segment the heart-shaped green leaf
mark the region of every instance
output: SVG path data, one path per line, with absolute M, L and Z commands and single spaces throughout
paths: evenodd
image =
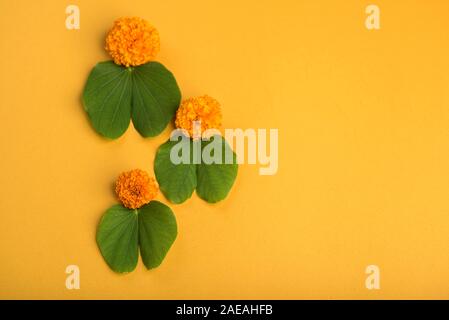
M 131 96 L 132 82 L 131 73 L 125 68 L 117 65 L 111 61 L 105 61 L 97 64 L 89 75 L 83 95 L 84 108 L 88 114 L 92 124 L 96 131 L 105 137 L 113 139 L 117 138 L 123 134 L 129 126 L 131 114 Z
M 197 167 L 197 188 L 196 190 L 199 197 L 210 203 L 215 203 L 226 198 L 233 185 L 237 175 L 238 167 L 235 154 L 225 140 L 220 135 L 215 135 L 208 141 L 203 141 L 202 146 L 202 162 Z M 209 156 L 213 161 L 218 160 L 217 162 L 208 163 L 206 157 Z M 221 152 L 215 153 L 221 149 Z
M 214 135 L 210 140 L 202 141 L 193 141 L 187 138 L 176 141 L 168 141 L 160 146 L 156 155 L 154 166 L 155 175 L 162 192 L 170 202 L 179 204 L 190 198 L 195 188 L 199 197 L 210 203 L 214 203 L 223 200 L 228 194 L 233 185 L 237 175 L 238 167 L 235 154 L 225 140 L 220 135 Z M 199 157 L 194 155 L 195 151 L 194 144 L 202 144 L 197 148 L 200 153 Z
M 139 247 L 144 265 L 149 269 L 159 266 L 162 262 L 177 236 L 177 226 L 176 219 L 171 209 L 165 205 L 157 201 L 151 201 L 150 203 L 134 210 L 125 208 L 121 205 L 115 205 L 106 211 L 100 222 L 97 232 L 97 243 L 104 258 L 109 267 L 116 272 L 124 273 L 133 271 L 136 267 L 138 261 Z
M 162 262 L 177 236 L 177 225 L 175 217 L 171 209 L 167 206 L 157 201 L 151 201 L 150 203 L 144 206 L 139 209 L 139 243 L 142 260 L 147 269 L 155 268 L 159 266 Z
M 83 95 L 83 104 L 96 131 L 106 137 L 114 139 L 120 137 L 128 128 L 131 118 L 136 129 L 143 137 L 155 136 L 162 132 L 173 117 L 180 103 L 181 94 L 173 74 L 158 62 L 150 62 L 140 66 L 127 68 L 116 64 L 112 61 L 105 61 L 97 64 L 89 75 Z
M 173 203 L 179 204 L 190 198 L 197 184 L 196 167 L 192 160 L 192 143 L 190 139 L 180 137 L 181 141 L 168 141 L 159 147 L 156 156 L 154 164 L 154 172 L 159 183 L 160 189 L 167 199 Z M 183 151 L 190 153 L 185 160 L 186 163 L 179 162 L 173 163 L 171 157 L 172 149 L 176 156 L 181 161 Z
M 137 211 L 128 209 L 120 205 L 115 205 L 107 210 L 101 220 L 97 231 L 97 235 L 96 239 L 102 255 L 111 269 L 120 273 L 130 272 L 134 270 L 138 261 L 138 222 Z
M 173 117 L 180 103 L 181 95 L 179 88 L 172 73 L 161 64 L 157 62 L 149 62 L 149 63 L 136 67 L 132 70 L 133 81 L 132 118 L 134 126 L 139 133 L 145 137 L 150 137 L 155 136 L 162 132 Z

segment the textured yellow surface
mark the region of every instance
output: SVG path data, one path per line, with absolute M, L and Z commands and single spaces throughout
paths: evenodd
M 1 54 L 0 71 L 0 298 L 420 298 L 449 298 L 449 1 L 373 1 L 381 8 L 381 30 L 369 31 L 364 27 L 366 1 L 285 1 L 196 1 L 145 0 L 139 1 L 1 1 L 0 5 Z M 113 183 L 120 172 L 138 167 L 151 172 L 156 148 L 167 139 L 170 128 L 155 139 L 142 139 L 131 126 L 121 139 L 107 142 L 93 131 L 81 106 L 81 93 L 90 70 L 97 62 L 109 59 L 103 48 L 106 34 L 117 16 L 142 16 L 159 29 L 162 47 L 158 59 L 176 74 L 184 98 L 207 93 L 219 100 L 223 108 L 223 125 L 229 128 L 279 128 L 279 170 L 276 176 L 258 176 L 258 166 L 242 165 L 230 197 L 218 205 L 209 205 L 195 197 L 181 205 L 171 205 L 178 220 L 179 236 L 160 269 L 146 271 L 141 262 L 131 275 L 115 275 L 104 262 L 95 243 L 95 230 L 103 211 L 115 203 Z M 376 263 L 381 269 L 381 289 L 370 291 L 365 288 L 365 266 Z M 71 3 L 81 6 L 81 30 L 65 29 L 65 7 Z M 81 267 L 81 290 L 65 289 L 65 267 L 71 263 Z M 157 199 L 166 202 L 161 194 Z

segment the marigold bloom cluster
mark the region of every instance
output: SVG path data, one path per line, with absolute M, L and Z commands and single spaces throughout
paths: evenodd
M 154 59 L 160 50 L 160 40 L 158 31 L 153 26 L 143 19 L 136 17 L 127 17 L 116 20 L 106 39 L 106 49 L 112 57 L 115 63 L 119 65 L 123 65 L 127 67 L 132 66 L 136 66 L 144 64 Z
M 205 95 L 203 96 L 190 98 L 183 101 L 177 111 L 176 116 L 175 124 L 177 128 L 186 130 L 191 137 L 197 137 L 198 132 L 195 132 L 194 121 L 201 121 L 201 132 L 210 129 L 219 129 L 221 126 L 222 117 L 221 108 L 219 102 L 210 96 Z
M 119 199 L 124 206 L 130 209 L 136 209 L 148 203 L 157 196 L 159 188 L 155 179 L 151 177 L 144 171 L 139 169 L 121 173 L 116 182 L 116 193 Z

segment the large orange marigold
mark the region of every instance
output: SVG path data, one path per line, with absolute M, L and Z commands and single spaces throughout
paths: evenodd
M 194 138 L 198 136 L 198 132 L 195 132 L 194 121 L 201 121 L 201 131 L 203 134 L 205 130 L 212 129 L 220 129 L 222 119 L 221 108 L 219 102 L 210 96 L 205 95 L 198 97 L 190 98 L 183 101 L 177 111 L 176 116 L 175 124 L 177 128 L 186 130 L 190 136 Z
M 116 64 L 123 65 L 127 67 L 132 66 L 136 66 L 147 63 L 155 58 L 160 49 L 160 40 L 158 31 L 153 26 L 143 19 L 136 17 L 126 17 L 116 20 L 106 39 L 106 49 L 112 57 Z
M 148 203 L 155 198 L 159 190 L 158 185 L 155 179 L 151 177 L 143 170 L 137 169 L 120 174 L 116 182 L 116 193 L 119 199 L 125 207 L 132 209 L 136 209 Z

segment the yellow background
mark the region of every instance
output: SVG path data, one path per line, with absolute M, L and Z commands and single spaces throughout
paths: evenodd
M 152 0 L 132 1 L 13 1 L 0 2 L 1 51 L 0 74 L 0 298 L 193 298 L 449 298 L 449 1 L 372 1 L 381 8 L 381 31 L 369 31 L 364 27 L 366 1 L 281 0 L 185 1 Z M 209 205 L 196 197 L 181 205 L 171 205 L 178 220 L 179 236 L 160 269 L 146 271 L 141 262 L 133 273 L 126 275 L 113 274 L 103 260 L 95 243 L 96 226 L 103 212 L 116 202 L 111 186 L 119 172 L 139 167 L 152 173 L 153 158 L 159 145 L 167 139 L 171 128 L 155 139 L 144 139 L 131 127 L 122 138 L 108 142 L 93 131 L 83 110 L 80 98 L 88 73 L 97 62 L 109 59 L 103 48 L 105 35 L 115 18 L 127 15 L 142 16 L 160 30 L 162 49 L 158 59 L 175 73 L 184 97 L 207 93 L 217 98 L 223 105 L 224 128 L 279 128 L 279 172 L 273 176 L 260 176 L 256 165 L 241 165 L 238 178 L 229 198 L 217 205 Z M 368 291 L 365 287 L 365 267 L 371 263 L 381 267 L 381 290 Z M 65 289 L 65 267 L 71 263 L 81 267 L 81 290 Z M 70 4 L 80 5 L 81 30 L 65 29 L 65 7 Z M 168 203 L 160 194 L 157 199 Z

